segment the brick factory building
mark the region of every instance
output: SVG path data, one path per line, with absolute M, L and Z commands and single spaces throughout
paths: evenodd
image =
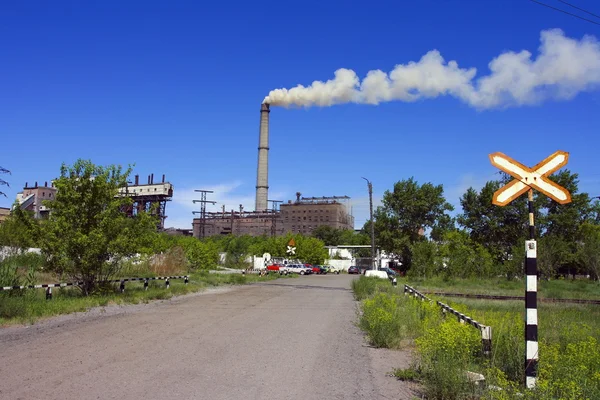
M 31 211 L 33 212 L 35 218 L 43 218 L 47 217 L 49 213 L 49 209 L 41 203 L 46 200 L 55 200 L 57 189 L 52 185 L 48 186 L 46 181 L 43 186 L 39 186 L 36 181 L 34 186 L 30 186 L 26 183 L 23 191 L 18 193 L 16 199 L 19 202 L 21 209 Z
M 281 205 L 279 211 L 245 212 L 243 210 L 217 213 L 207 211 L 205 219 L 194 217 L 193 224 L 194 237 L 200 238 L 206 236 L 221 235 L 225 234 L 258 236 L 262 235 L 273 236 L 279 236 L 289 232 L 310 235 L 315 228 L 324 225 L 339 229 L 354 229 L 354 218 L 349 214 L 347 205 L 339 200 L 350 200 L 348 196 L 339 197 L 301 198 L 297 193 L 297 199 Z
M 310 235 L 315 228 L 324 225 L 337 229 L 354 229 L 354 220 L 353 216 L 349 214 L 347 206 L 339 201 L 342 199 L 349 200 L 348 196 L 339 197 L 324 197 L 298 198 L 296 202 L 289 201 L 287 204 L 281 204 L 280 209 L 281 217 L 285 232 L 300 233 L 306 235 Z

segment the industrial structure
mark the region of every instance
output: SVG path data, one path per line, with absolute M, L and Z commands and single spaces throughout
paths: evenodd
M 226 211 L 224 205 L 221 212 L 206 212 L 204 208 L 200 213 L 200 218 L 193 218 L 193 236 L 199 238 L 206 236 L 231 234 L 236 235 L 250 235 L 257 236 L 261 235 L 278 236 L 289 232 L 310 235 L 315 228 L 324 225 L 338 229 L 354 229 L 354 220 L 348 208 L 349 196 L 315 197 L 303 197 L 297 192 L 295 201 L 290 200 L 282 205 L 277 209 L 276 205 L 282 201 L 268 200 L 269 115 L 270 111 L 269 104 L 262 103 L 260 111 L 259 136 L 255 205 L 255 211 L 244 211 L 242 205 L 236 210 Z M 268 202 L 273 202 L 273 208 L 268 208 Z M 209 201 L 197 200 L 203 204 Z
M 348 207 L 345 203 L 351 199 L 347 196 L 319 197 L 300 197 L 299 192 L 295 201 L 290 200 L 285 204 L 281 204 L 279 210 L 274 209 L 263 211 L 244 211 L 241 205 L 238 211 L 233 210 L 226 212 L 223 205 L 222 212 L 206 212 L 205 219 L 194 217 L 193 224 L 194 237 L 201 238 L 201 230 L 203 226 L 205 236 L 232 234 L 236 235 L 269 236 L 279 236 L 288 232 L 309 235 L 318 227 L 324 225 L 338 229 L 353 229 L 354 220 L 348 211 Z
M 349 212 L 347 203 L 351 198 L 347 196 L 317 197 L 300 197 L 301 193 L 296 193 L 297 198 L 295 202 L 290 201 L 286 204 L 280 205 L 280 210 L 282 223 L 286 232 L 299 233 L 306 235 L 310 235 L 314 229 L 320 226 L 325 225 L 335 229 L 351 230 L 354 226 L 354 218 Z
M 129 197 L 133 200 L 132 205 L 123 210 L 130 217 L 144 211 L 158 217 L 160 229 L 164 228 L 164 222 L 166 218 L 166 203 L 171 200 L 173 193 L 173 185 L 165 180 L 164 174 L 160 183 L 154 183 L 154 177 L 152 173 L 148 178 L 147 184 L 139 184 L 139 175 L 135 175 L 135 181 L 134 185 L 127 185 L 119 190 L 119 195 Z M 43 204 L 43 201 L 48 200 L 52 201 L 56 198 L 57 190 L 52 182 L 49 187 L 46 181 L 42 187 L 36 181 L 34 186 L 29 186 L 27 182 L 22 192 L 17 193 L 16 199 L 21 209 L 31 211 L 35 218 L 44 218 L 48 216 L 50 212 L 49 208 Z
M 256 190 L 255 205 L 255 211 L 259 212 L 268 210 L 268 162 L 269 140 L 269 116 L 270 110 L 269 105 L 262 103 L 260 113 L 259 136 L 258 157 Z
M 47 206 L 43 205 L 43 201 L 48 200 L 53 200 L 56 196 L 57 191 L 52 182 L 49 187 L 46 181 L 43 186 L 38 186 L 38 182 L 35 182 L 34 186 L 29 186 L 27 182 L 26 182 L 22 192 L 17 193 L 16 199 L 19 203 L 21 209 L 33 212 L 34 218 L 46 218 L 50 211 Z
M 166 217 L 166 203 L 171 200 L 173 196 L 173 185 L 165 180 L 165 174 L 162 175 L 162 181 L 158 183 L 154 183 L 154 174 L 149 175 L 146 184 L 139 184 L 139 175 L 135 175 L 134 185 L 129 185 L 120 189 L 120 194 L 131 198 L 134 202 L 128 208 L 124 210 L 127 216 L 134 216 L 141 212 L 146 212 L 159 218 L 158 228 L 163 230 Z

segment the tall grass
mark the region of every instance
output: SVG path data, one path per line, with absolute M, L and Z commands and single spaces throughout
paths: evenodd
M 505 278 L 485 279 L 460 279 L 454 278 L 446 280 L 440 277 L 436 277 L 428 279 L 424 279 L 412 278 L 406 281 L 411 285 L 430 292 L 448 292 L 470 294 L 503 295 L 510 296 L 524 296 L 525 289 L 525 285 L 524 281 L 515 279 L 509 281 Z M 600 299 L 600 282 L 591 280 L 574 280 L 556 279 L 554 280 L 540 280 L 538 283 L 538 294 L 540 298 L 556 298 L 563 299 L 567 298 L 582 299 Z
M 600 307 L 587 305 L 553 304 L 541 304 L 539 308 L 540 320 L 540 353 L 538 386 L 534 391 L 523 389 L 525 352 L 523 315 L 524 307 L 521 301 L 462 300 L 449 302 L 452 307 L 484 324 L 493 326 L 493 350 L 490 359 L 482 355 L 480 332 L 471 326 L 459 324 L 456 318 L 450 316 L 443 318 L 438 306 L 400 294 L 401 288 L 380 288 L 377 282 L 359 281 L 353 286 L 356 298 L 364 298 L 359 324 L 374 345 L 393 348 L 416 345 L 417 360 L 410 371 L 397 371 L 397 377 L 415 376 L 422 384 L 427 399 L 483 398 L 505 400 L 517 398 L 534 399 L 600 399 L 600 328 Z M 488 385 L 494 385 L 494 390 L 485 385 L 476 385 L 467 379 L 466 371 L 484 373 Z M 562 295 L 569 286 L 556 285 Z M 480 288 L 489 287 L 491 282 L 477 284 Z

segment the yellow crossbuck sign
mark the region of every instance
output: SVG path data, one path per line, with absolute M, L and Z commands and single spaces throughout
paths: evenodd
M 547 176 L 553 173 L 567 164 L 569 156 L 569 152 L 557 151 L 542 161 L 532 168 L 527 167 L 502 153 L 496 152 L 489 155 L 491 163 L 498 168 L 516 178 L 508 184 L 496 191 L 493 196 L 493 204 L 500 206 L 504 206 L 508 204 L 516 198 L 526 192 L 531 188 L 534 188 L 561 204 L 565 204 L 571 202 L 571 196 L 569 191 L 548 179 Z

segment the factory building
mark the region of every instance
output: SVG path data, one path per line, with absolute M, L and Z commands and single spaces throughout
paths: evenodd
M 339 201 L 351 199 L 346 196 L 300 198 L 298 193 L 296 202 L 288 201 L 288 203 L 280 205 L 280 210 L 281 218 L 285 232 L 300 233 L 306 235 L 310 235 L 315 228 L 324 225 L 337 229 L 354 229 L 354 218 L 348 211 L 347 205 Z
M 41 203 L 46 200 L 55 200 L 57 189 L 51 184 L 49 187 L 46 181 L 43 186 L 39 186 L 36 181 L 34 186 L 29 186 L 27 182 L 22 192 L 17 193 L 16 199 L 19 203 L 21 209 L 33 212 L 34 218 L 46 218 L 49 214 L 49 208 Z
M 135 175 L 135 184 L 124 187 L 119 190 L 119 195 L 129 197 L 133 200 L 131 206 L 124 210 L 127 216 L 132 216 L 136 215 L 140 212 L 147 212 L 159 218 L 158 227 L 160 229 L 164 228 L 164 222 L 166 218 L 166 203 L 171 200 L 173 193 L 173 185 L 165 180 L 165 175 L 162 176 L 162 182 L 158 183 L 154 183 L 154 174 L 149 175 L 147 184 L 140 183 L 139 179 L 139 175 Z M 52 183 L 49 187 L 46 181 L 42 187 L 36 182 L 34 186 L 29 186 L 27 182 L 22 192 L 17 193 L 16 199 L 21 209 L 33 212 L 34 218 L 45 218 L 50 214 L 50 209 L 42 203 L 46 200 L 55 200 L 57 190 Z
M 238 211 L 216 213 L 207 211 L 205 218 L 194 218 L 193 223 L 194 237 L 200 238 L 204 236 L 223 235 L 227 234 L 261 236 L 259 235 L 278 236 L 289 232 L 310 235 L 316 227 L 323 225 L 338 229 L 353 229 L 354 223 L 353 217 L 348 213 L 348 206 L 342 201 L 351 199 L 346 196 L 300 198 L 300 193 L 297 193 L 297 199 L 281 205 L 279 210 L 275 210 L 259 212 L 244 212 L 242 208 Z
M 309 235 L 318 227 L 324 225 L 338 229 L 354 229 L 354 218 L 349 212 L 347 202 L 350 198 L 346 196 L 320 197 L 303 198 L 300 193 L 296 193 L 296 200 L 281 204 L 279 210 L 268 209 L 268 195 L 269 118 L 270 110 L 269 104 L 262 103 L 260 110 L 257 173 L 255 201 L 255 212 L 245 212 L 241 205 L 239 210 L 227 212 L 223 209 L 220 213 L 201 211 L 201 218 L 193 218 L 193 235 L 197 238 L 216 235 L 247 235 L 258 236 L 262 235 L 275 236 L 283 235 L 288 232 Z
M 228 212 L 214 213 L 206 212 L 206 218 L 194 218 L 193 223 L 193 233 L 194 237 L 200 238 L 204 236 L 223 235 L 241 235 L 262 236 L 260 235 L 275 236 L 282 235 L 285 231 L 281 221 L 279 212 L 273 211 L 255 212 L 236 211 L 232 210 Z

